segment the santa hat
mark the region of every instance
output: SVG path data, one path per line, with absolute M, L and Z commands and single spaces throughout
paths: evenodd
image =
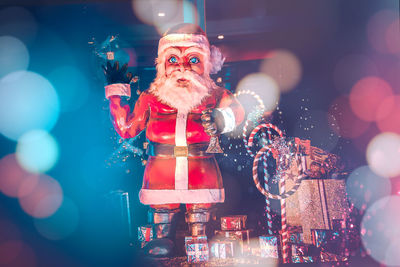
M 220 50 L 215 46 L 210 46 L 208 39 L 204 31 L 197 25 L 188 23 L 184 23 L 175 26 L 166 31 L 162 38 L 159 40 L 158 53 L 158 58 L 163 61 L 162 56 L 165 50 L 170 47 L 198 47 L 204 53 L 206 61 L 205 66 L 206 73 L 214 74 L 221 70 L 223 64 L 225 59 L 222 54 Z M 157 63 L 161 63 L 158 59 Z

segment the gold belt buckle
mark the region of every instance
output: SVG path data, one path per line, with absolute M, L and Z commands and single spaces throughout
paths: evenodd
M 174 146 L 174 157 L 188 157 L 188 147 L 186 146 Z

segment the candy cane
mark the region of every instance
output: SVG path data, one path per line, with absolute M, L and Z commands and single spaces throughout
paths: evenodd
M 268 182 L 267 163 L 267 156 L 272 153 L 271 148 L 271 144 L 272 140 L 270 128 L 271 129 L 275 130 L 282 138 L 283 134 L 279 128 L 269 123 L 264 123 L 257 126 L 251 133 L 249 138 L 248 147 L 253 146 L 254 141 L 254 137 L 259 130 L 263 128 L 267 128 L 269 137 L 266 145 L 261 148 L 256 155 L 254 159 L 253 166 L 253 178 L 256 186 L 258 190 L 266 196 L 266 207 L 269 229 L 268 228 L 269 234 L 272 234 L 272 219 L 269 225 L 269 219 L 268 215 L 270 214 L 268 208 L 270 208 L 269 198 L 279 199 L 281 203 L 281 215 L 282 237 L 282 251 L 283 263 L 290 263 L 289 254 L 289 250 L 287 226 L 286 211 L 286 202 L 285 198 L 295 193 L 300 185 L 302 180 L 305 176 L 302 172 L 305 164 L 304 155 L 301 159 L 301 162 L 298 162 L 298 168 L 300 174 L 297 178 L 294 185 L 290 191 L 286 192 L 285 183 L 285 179 L 280 179 L 280 195 L 274 195 L 269 192 Z M 265 189 L 261 187 L 258 177 L 258 162 L 262 155 L 263 161 L 264 179 Z M 296 161 L 298 161 L 298 154 L 295 154 Z M 279 169 L 279 162 L 277 162 L 277 169 Z M 263 137 L 265 138 L 267 134 L 263 133 Z
M 254 138 L 254 137 L 261 128 L 270 128 L 277 132 L 280 137 L 281 137 L 283 136 L 283 132 L 276 126 L 270 123 L 263 123 L 254 128 L 249 137 L 248 145 L 249 147 L 253 146 Z
M 254 157 L 255 156 L 248 145 L 247 139 L 247 135 L 246 135 L 248 124 L 250 120 L 246 120 L 245 124 L 243 128 L 242 137 L 246 150 L 251 157 Z
M 242 90 L 237 92 L 233 95 L 236 97 L 240 96 L 238 95 L 246 94 L 250 95 L 254 97 L 258 103 L 258 104 L 257 108 L 263 111 L 265 110 L 265 107 L 261 97 L 254 92 L 249 90 Z M 246 134 L 248 125 L 250 121 L 250 119 L 247 119 L 243 128 L 242 137 L 244 144 L 246 150 L 251 157 L 254 157 L 254 155 L 250 149 L 247 143 L 247 136 Z
M 271 235 L 273 234 L 272 229 L 272 225 L 271 206 L 270 201 L 268 197 L 265 198 L 266 204 L 265 211 L 266 213 L 268 229 L 268 233 Z M 268 179 L 268 170 L 267 159 L 269 155 L 269 151 L 267 151 L 267 152 L 263 154 L 263 161 L 264 181 L 264 186 L 265 190 L 269 192 Z M 264 133 L 263 132 L 263 137 L 266 138 L 266 134 Z
M 253 178 L 255 185 L 260 192 L 267 197 L 273 199 L 278 199 L 278 200 L 286 198 L 294 194 L 299 187 L 301 182 L 306 176 L 302 171 L 303 169 L 304 155 L 301 159 L 302 164 L 298 164 L 299 173 L 302 173 L 295 179 L 294 183 L 295 182 L 294 186 L 288 191 L 282 194 L 278 195 L 273 194 L 265 190 L 261 185 L 258 178 L 258 174 L 257 171 L 258 167 L 258 163 L 262 155 L 267 151 L 271 153 L 271 149 L 269 145 L 262 147 L 257 153 L 254 159 L 252 172 L 253 174 Z M 295 156 L 297 161 L 298 159 L 297 153 Z
M 249 90 L 241 90 L 234 94 L 235 98 L 236 97 L 242 94 L 248 94 L 252 96 L 256 99 L 259 104 L 258 106 L 264 110 L 265 108 L 265 107 L 261 98 L 261 97 L 254 92 Z
M 289 263 L 289 254 L 288 235 L 287 229 L 286 210 L 286 202 L 285 198 L 280 200 L 281 204 L 281 219 L 282 239 L 282 249 L 283 263 Z M 281 178 L 280 183 L 280 193 L 281 195 L 285 193 L 285 180 Z

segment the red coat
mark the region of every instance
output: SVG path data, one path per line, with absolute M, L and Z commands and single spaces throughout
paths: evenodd
M 213 153 L 205 156 L 198 156 L 183 158 L 168 156 L 149 156 L 144 175 L 142 189 L 139 194 L 142 204 L 194 203 L 215 203 L 224 201 L 224 190 L 221 175 Z M 177 125 L 177 110 L 163 103 L 152 93 L 145 91 L 139 97 L 132 113 L 128 105 L 122 106 L 120 96 L 110 96 L 110 110 L 113 120 L 114 127 L 123 138 L 133 138 L 146 128 L 146 136 L 149 141 L 157 143 L 175 145 L 175 132 Z M 228 90 L 219 87 L 198 106 L 191 110 L 187 116 L 186 125 L 186 141 L 187 145 L 207 142 L 211 139 L 205 132 L 201 120 L 202 111 L 208 108 L 230 108 L 235 116 L 236 126 L 242 122 L 244 115 L 244 109 Z M 177 186 L 178 175 L 184 177 Z M 183 168 L 185 174 L 177 174 Z

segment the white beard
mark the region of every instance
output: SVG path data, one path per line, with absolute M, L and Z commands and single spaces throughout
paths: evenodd
M 186 71 L 182 72 L 178 71 L 174 71 L 169 77 L 167 77 L 158 73 L 156 78 L 150 88 L 150 92 L 157 96 L 160 101 L 184 113 L 187 113 L 195 107 L 199 105 L 206 96 L 208 96 L 211 90 L 217 87 L 211 78 L 207 75 L 201 76 L 192 71 Z M 185 79 L 185 82 L 179 82 L 178 79 Z

